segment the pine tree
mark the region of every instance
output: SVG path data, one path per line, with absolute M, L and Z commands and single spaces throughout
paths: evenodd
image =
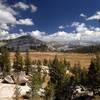
M 19 100 L 21 95 L 21 90 L 19 86 L 18 87 L 19 81 L 19 77 L 17 77 L 17 79 L 15 89 L 14 93 L 15 97 L 15 100 Z
M 1 50 L 1 63 L 3 74 L 4 76 L 10 73 L 11 69 L 10 58 L 10 51 L 9 53 L 8 49 L 4 48 Z
M 41 76 L 39 71 L 34 68 L 34 69 L 31 75 L 29 85 L 30 83 L 31 93 L 31 98 L 30 96 L 31 100 L 33 100 L 34 96 L 38 95 L 37 94 L 37 90 L 38 92 L 41 87 L 42 83 L 42 81 Z
M 88 79 L 87 74 L 87 70 L 86 69 L 82 69 L 80 63 L 78 61 L 78 64 L 77 62 L 71 70 L 71 72 L 75 75 L 74 80 L 74 84 L 79 85 L 81 85 L 86 86 L 87 84 Z
M 37 66 L 43 65 L 42 64 L 41 60 L 37 60 L 37 64 L 36 62 Z
M 43 60 L 43 65 L 46 66 L 48 65 L 48 60 L 46 59 Z
M 49 67 L 50 75 L 50 81 L 53 86 L 54 90 L 54 99 L 52 100 L 65 100 L 69 98 L 70 97 L 72 97 L 69 95 L 71 95 L 70 92 L 71 94 L 71 90 L 70 87 L 72 83 L 71 81 L 71 77 L 66 75 L 66 66 L 59 61 L 56 55 L 54 59 L 52 62 Z
M 13 67 L 14 67 L 16 73 L 17 72 L 23 71 L 23 63 L 24 65 L 23 59 L 20 53 L 19 48 L 17 48 L 17 50 L 15 54 L 15 59 Z
M 0 72 L 4 71 L 3 70 L 3 63 L 2 58 L 2 54 L 0 52 Z
M 48 84 L 46 88 L 45 89 L 46 93 L 45 91 L 45 100 L 53 100 L 54 98 L 54 91 L 53 84 L 50 82 L 48 82 Z
M 100 57 L 98 53 L 96 56 L 96 58 L 92 59 L 91 62 L 88 73 L 89 82 L 89 86 L 91 86 L 93 90 L 94 89 L 99 87 L 97 86 L 100 86 Z
M 29 51 L 26 52 L 26 53 L 25 66 L 26 75 L 28 75 L 31 70 L 31 64 L 32 66 L 31 61 L 31 60 L 29 56 Z
M 66 70 L 70 70 L 70 66 L 71 68 L 70 63 L 71 62 L 66 61 L 66 59 L 64 57 L 63 63 L 66 68 Z
M 32 63 L 32 65 L 36 65 L 36 60 L 33 60 Z

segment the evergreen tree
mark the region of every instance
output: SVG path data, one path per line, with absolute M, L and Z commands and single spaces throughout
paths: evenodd
M 19 48 L 17 48 L 17 50 L 15 54 L 15 58 L 14 65 L 13 66 L 16 72 L 24 71 L 23 70 L 23 63 L 24 65 L 23 59 L 20 53 Z
M 96 58 L 92 59 L 91 62 L 88 73 L 89 82 L 89 86 L 91 86 L 93 90 L 94 89 L 99 87 L 97 86 L 100 86 L 100 57 L 98 53 L 96 56 Z
M 46 66 L 48 65 L 48 60 L 46 59 L 43 60 L 43 65 Z
M 87 74 L 87 70 L 86 69 L 82 69 L 80 65 L 80 63 L 76 64 L 75 64 L 73 68 L 72 67 L 71 72 L 75 75 L 74 80 L 74 84 L 77 85 L 81 85 L 86 86 L 87 84 L 88 79 Z
M 52 62 L 52 64 L 51 62 L 49 69 L 50 67 L 49 71 L 50 69 L 50 81 L 53 86 L 54 90 L 54 100 L 65 100 L 69 98 L 70 97 L 72 96 L 69 96 L 71 92 L 70 86 L 72 85 L 71 78 L 71 77 L 66 75 L 66 66 L 64 64 L 60 63 L 60 62 L 57 57 L 56 55 L 54 59 Z
M 36 60 L 33 60 L 32 63 L 32 65 L 36 65 Z
M 1 63 L 0 61 L 3 73 L 4 76 L 10 73 L 11 69 L 10 58 L 10 51 L 9 53 L 8 49 L 4 48 L 1 50 Z
M 65 57 L 63 63 L 66 68 L 66 70 L 70 70 L 70 66 L 71 68 L 70 63 L 71 62 L 66 61 Z
M 28 75 L 31 70 L 31 64 L 32 66 L 31 61 L 31 60 L 29 56 L 29 51 L 26 52 L 26 53 L 25 66 L 26 75 Z
M 30 81 L 29 85 L 30 83 L 31 93 L 31 98 L 30 96 L 31 100 L 33 100 L 34 96 L 38 95 L 37 94 L 37 90 L 38 92 L 42 84 L 42 81 L 41 76 L 39 71 L 34 68 L 33 73 L 32 71 L 32 76 L 30 77 Z
M 37 64 L 36 62 L 37 66 L 43 65 L 42 64 L 41 60 L 37 60 Z
M 3 63 L 2 58 L 2 54 L 0 52 L 0 72 L 4 71 L 3 70 Z
M 50 82 L 48 82 L 48 84 L 46 88 L 45 89 L 46 93 L 45 91 L 45 100 L 53 100 L 54 98 L 54 91 L 53 84 Z
M 18 87 L 19 81 L 19 77 L 17 77 L 17 80 L 14 93 L 15 97 L 15 100 L 19 100 L 21 96 L 21 90 L 19 86 Z

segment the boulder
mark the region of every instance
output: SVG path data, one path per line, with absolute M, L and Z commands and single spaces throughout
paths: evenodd
M 2 81 L 8 83 L 13 84 L 14 82 L 11 76 L 9 75 L 7 75 L 4 79 L 4 81 Z
M 3 84 L 5 83 L 0 83 L 0 100 L 16 100 L 14 99 L 16 95 L 15 94 L 16 88 L 16 84 L 5 84 L 7 83 Z M 24 86 L 22 86 L 18 85 L 18 88 L 20 92 L 20 97 L 23 97 L 21 96 L 25 95 L 30 92 L 31 89 L 30 88 L 27 84 Z M 24 100 L 26 100 L 25 98 Z M 21 100 L 22 100 L 23 99 L 21 99 Z
M 25 84 L 28 80 L 27 76 L 26 76 L 24 71 L 22 71 L 18 73 L 14 73 L 13 76 L 14 82 L 20 84 Z
M 39 96 L 44 97 L 45 95 L 45 90 L 42 88 L 41 87 L 37 93 Z

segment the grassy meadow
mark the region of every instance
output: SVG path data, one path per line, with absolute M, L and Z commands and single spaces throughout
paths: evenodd
M 74 64 L 80 62 L 81 67 L 88 68 L 88 67 L 90 64 L 91 58 L 95 56 L 93 54 L 83 53 L 68 53 L 54 52 L 31 52 L 29 53 L 31 60 L 41 60 L 41 61 L 45 59 L 50 60 L 54 59 L 55 55 L 59 56 L 58 57 L 58 59 L 63 60 L 63 58 L 67 58 L 65 59 L 70 62 L 71 66 L 74 66 Z M 14 60 L 14 57 L 15 53 L 13 52 L 11 52 L 10 55 L 11 60 Z M 25 56 L 25 52 L 22 52 L 21 54 L 24 59 Z

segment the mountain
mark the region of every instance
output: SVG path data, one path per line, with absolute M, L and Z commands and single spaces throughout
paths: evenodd
M 76 40 L 73 40 L 69 41 L 65 40 L 67 41 L 55 41 L 57 40 L 51 41 L 46 41 L 40 40 L 30 35 L 23 35 L 25 36 L 21 36 L 14 39 L 5 40 L 1 40 L 0 43 L 0 47 L 5 47 L 11 50 L 12 51 L 14 51 L 19 47 L 21 51 L 31 50 L 42 51 L 48 51 L 48 50 L 52 51 L 56 50 L 57 51 L 70 51 L 78 49 L 76 50 L 78 51 L 82 51 L 82 49 L 83 49 L 85 48 L 86 51 L 86 48 L 85 47 L 91 46 L 99 45 L 100 43 L 100 42 L 88 41 L 78 40 L 80 41 Z M 81 47 L 81 50 L 80 49 Z
M 32 35 L 25 35 L 20 37 L 19 37 L 15 39 L 8 40 L 4 40 L 0 42 L 1 43 L 1 47 L 5 47 L 11 50 L 11 51 L 15 51 L 19 46 L 20 50 L 20 51 L 33 50 L 49 50 L 53 48 L 49 46 L 44 42 L 31 36 Z
M 47 44 L 53 46 L 56 50 L 60 51 L 64 50 L 63 51 L 69 50 L 73 50 L 78 48 L 82 48 L 83 47 L 84 48 L 85 47 L 99 45 L 100 43 L 100 42 L 92 41 L 85 41 L 79 40 L 81 41 L 76 40 L 66 41 L 68 40 L 64 41 L 58 41 L 60 42 L 55 41 L 51 41 L 47 42 Z

